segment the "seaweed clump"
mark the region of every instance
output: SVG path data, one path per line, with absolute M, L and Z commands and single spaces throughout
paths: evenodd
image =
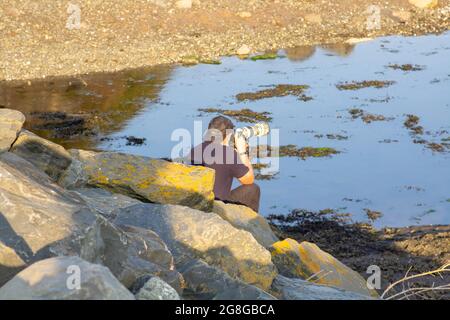
M 361 109 L 353 108 L 355 109 L 350 109 L 349 112 L 353 119 L 361 118 L 365 123 L 370 123 L 376 121 L 383 121 L 392 120 L 392 118 L 388 118 L 382 115 L 379 115 L 368 113 Z
M 272 173 L 266 174 L 261 173 L 261 170 L 269 167 L 269 164 L 265 163 L 256 163 L 252 165 L 255 172 L 255 179 L 258 180 L 271 180 L 275 178 L 276 174 L 270 174 Z
M 423 127 L 419 125 L 420 118 L 418 116 L 409 114 L 408 113 L 407 118 L 404 123 L 404 126 L 414 133 L 415 134 L 423 134 Z
M 351 82 L 346 82 L 337 84 L 336 87 L 340 90 L 359 90 L 359 89 L 371 87 L 376 88 L 382 88 L 387 87 L 395 83 L 394 81 L 385 81 L 375 80 L 371 80 L 369 81 L 365 81 L 355 82 L 357 81 Z
M 304 94 L 305 90 L 309 89 L 310 86 L 304 85 L 279 84 L 270 89 L 266 89 L 255 92 L 250 92 L 240 93 L 236 95 L 237 100 L 240 101 L 250 100 L 251 101 L 257 100 L 274 97 L 282 97 L 291 95 L 298 97 L 299 100 L 306 101 L 312 100 L 312 98 Z
M 332 148 L 326 147 L 317 147 L 319 148 L 311 147 L 305 147 L 299 148 L 294 145 L 287 145 L 283 146 L 280 146 L 279 151 L 279 157 L 298 157 L 304 160 L 309 157 L 328 157 L 340 153 L 340 152 Z
M 252 56 L 250 59 L 253 61 L 262 60 L 272 60 L 278 58 L 278 55 L 275 53 L 266 53 L 264 54 Z
M 234 110 L 230 110 L 214 108 L 201 108 L 197 111 L 208 113 L 216 113 L 231 117 L 241 122 L 255 123 L 260 121 L 269 122 L 272 120 L 271 113 L 266 111 L 262 112 L 258 112 L 248 109 Z
M 400 65 L 396 64 L 392 64 L 387 66 L 388 67 L 395 70 L 410 71 L 420 71 L 424 69 L 424 67 L 419 65 L 405 64 Z

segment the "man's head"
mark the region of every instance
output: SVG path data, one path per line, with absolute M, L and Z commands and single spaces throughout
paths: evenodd
M 207 139 L 214 141 L 220 136 L 222 140 L 217 142 L 224 142 L 228 140 L 234 128 L 234 125 L 230 119 L 226 117 L 222 116 L 217 116 L 211 120 L 208 126 L 208 130 Z

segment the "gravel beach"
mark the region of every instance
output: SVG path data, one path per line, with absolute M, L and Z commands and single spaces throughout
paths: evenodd
M 23 80 L 59 76 L 78 75 L 96 72 L 111 72 L 124 69 L 194 60 L 215 59 L 224 55 L 260 52 L 273 49 L 294 47 L 313 44 L 354 42 L 360 39 L 392 34 L 414 35 L 442 32 L 450 28 L 450 0 L 441 0 L 438 5 L 431 8 L 421 9 L 411 4 L 408 0 L 372 1 L 363 0 L 353 1 L 343 1 L 251 0 L 247 1 L 225 0 L 175 1 L 153 0 L 89 0 L 65 1 L 43 0 L 30 1 L 24 0 L 3 0 L 0 4 L 0 80 Z

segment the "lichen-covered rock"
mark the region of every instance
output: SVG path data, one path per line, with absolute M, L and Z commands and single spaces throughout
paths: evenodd
M 0 153 L 8 151 L 15 140 L 25 121 L 25 116 L 20 112 L 15 110 L 7 109 L 0 109 Z
M 26 130 L 22 130 L 19 134 L 10 151 L 30 162 L 43 171 L 56 181 L 64 171 L 70 164 L 72 160 L 70 154 L 61 146 L 48 140 L 42 138 Z
M 438 6 L 439 2 L 438 0 L 409 0 L 409 3 L 419 8 L 424 9 L 430 9 L 434 8 Z
M 192 260 L 180 269 L 186 282 L 186 288 L 184 291 L 184 296 L 188 299 L 211 300 L 209 299 L 222 300 L 273 300 L 275 297 L 255 286 L 247 284 L 239 280 L 231 278 L 227 273 L 200 260 Z
M 357 293 L 368 295 L 377 296 L 376 290 L 368 289 L 367 284 L 363 277 L 351 269 L 329 254 L 321 250 L 317 245 L 307 242 L 299 243 L 292 239 L 285 239 L 285 240 L 274 243 L 271 249 L 272 256 L 272 260 L 282 275 L 289 277 L 305 279 L 310 279 L 316 283 L 340 288 Z
M 0 289 L 0 300 L 134 300 L 133 296 L 111 273 L 106 267 L 100 265 L 92 264 L 78 257 L 73 256 L 71 257 L 56 257 L 40 261 L 33 264 L 18 274 Z
M 322 285 L 318 285 L 298 278 L 288 278 L 281 275 L 278 275 L 275 279 L 272 286 L 272 290 L 279 295 L 281 299 L 288 300 L 367 300 L 372 299 L 371 297 L 350 291 L 347 291 L 339 288 Z
M 209 213 L 185 207 L 173 205 L 145 204 L 139 204 L 118 211 L 116 219 L 112 222 L 121 225 L 132 225 L 150 229 L 158 233 L 173 254 L 177 267 L 179 267 L 193 259 L 202 259 L 209 264 L 225 271 L 233 278 L 238 278 L 249 284 L 255 285 L 263 289 L 269 288 L 276 273 L 276 269 L 271 261 L 270 253 L 256 241 L 250 233 L 237 229 L 214 213 Z
M 50 177 L 30 163 L 12 153 L 8 152 L 0 155 L 0 243 L 14 251 L 2 256 L 2 265 L 20 266 L 18 258 L 23 261 L 24 267 L 40 260 L 55 256 L 79 256 L 88 261 L 104 264 L 127 286 L 131 286 L 133 281 L 144 274 L 163 275 L 173 273 L 173 259 L 168 249 L 155 233 L 133 227 L 115 226 L 85 203 L 76 193 L 65 190 L 51 180 Z M 2 281 L 6 281 L 21 269 L 8 268 L 9 278 L 2 276 Z
M 59 182 L 62 186 L 69 188 L 80 187 L 86 185 L 108 189 L 113 192 L 120 193 L 145 201 L 168 204 L 178 204 L 208 211 L 212 208 L 213 200 L 214 170 L 199 166 L 188 166 L 183 164 L 145 157 L 113 152 L 102 152 L 98 153 L 80 150 L 69 150 L 73 160 L 71 165 L 62 176 Z
M 266 248 L 268 248 L 275 242 L 279 240 L 272 231 L 266 219 L 254 211 L 252 209 L 242 205 L 232 204 L 227 204 L 221 201 L 214 201 L 214 205 L 213 212 L 218 214 L 222 218 L 227 221 L 235 227 L 250 232 L 257 241 Z
M 158 277 L 151 277 L 144 285 L 135 296 L 137 300 L 180 300 L 180 297 L 175 289 Z

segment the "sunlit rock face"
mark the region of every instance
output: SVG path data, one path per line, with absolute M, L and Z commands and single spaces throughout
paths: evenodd
M 50 176 L 52 179 L 57 180 L 65 169 L 71 164 L 71 156 L 63 147 L 48 140 L 42 138 L 26 130 L 22 130 L 11 148 L 11 152 L 16 154 L 30 162 Z
M 288 278 L 281 275 L 278 275 L 273 282 L 272 289 L 281 299 L 286 300 L 367 300 L 374 299 L 369 296 L 335 287 L 315 284 L 314 283 L 297 278 Z
M 62 176 L 60 180 L 61 185 L 68 188 L 80 187 L 85 185 L 104 188 L 114 192 L 121 193 L 144 201 L 168 204 L 177 204 L 208 211 L 212 208 L 214 197 L 213 191 L 215 171 L 199 166 L 190 166 L 158 159 L 111 152 L 103 152 L 99 153 L 80 150 L 70 150 L 73 160 L 72 164 Z
M 139 204 L 120 210 L 113 222 L 119 224 L 137 226 L 155 231 L 168 246 L 174 257 L 177 269 L 195 259 L 201 259 L 210 265 L 221 269 L 234 279 L 239 279 L 249 284 L 254 285 L 264 290 L 270 287 L 273 279 L 277 274 L 276 269 L 271 260 L 270 252 L 260 245 L 249 232 L 237 229 L 214 213 L 210 213 L 181 206 L 152 204 Z
M 257 241 L 262 245 L 267 248 L 279 240 L 272 231 L 266 219 L 262 216 L 246 206 L 234 204 L 228 204 L 221 201 L 214 201 L 214 205 L 213 212 L 216 213 L 235 227 L 250 232 Z
M 25 116 L 20 112 L 15 110 L 7 109 L 0 109 L 0 153 L 8 151 L 15 140 L 25 121 Z
M 102 264 L 108 267 L 119 281 L 129 287 L 141 276 L 147 274 L 157 275 L 164 279 L 171 278 L 174 271 L 173 257 L 161 239 L 153 232 L 125 225 L 115 226 L 95 210 L 97 206 L 87 203 L 76 193 L 64 189 L 52 181 L 50 177 L 29 162 L 8 151 L 0 155 L 0 244 L 0 268 L 2 272 L 0 286 L 22 269 L 37 261 L 55 256 L 79 256 L 88 261 Z
M 100 265 L 90 263 L 76 256 L 70 257 L 58 257 L 42 260 L 33 264 L 21 272 L 7 283 L 0 290 L 0 299 L 3 300 L 134 300 L 133 296 L 113 275 L 108 268 Z M 71 282 L 70 275 L 76 276 L 80 275 L 79 280 Z M 70 284 L 76 285 L 78 289 L 71 287 Z
M 298 242 L 292 239 L 285 239 L 285 240 L 274 243 L 271 249 L 272 259 L 281 274 L 285 276 L 295 278 L 308 279 L 316 283 L 341 288 L 350 291 L 371 296 L 377 296 L 376 290 L 369 290 L 366 281 L 356 272 L 351 269 L 329 254 L 321 250 L 317 245 L 305 241 L 299 244 Z

